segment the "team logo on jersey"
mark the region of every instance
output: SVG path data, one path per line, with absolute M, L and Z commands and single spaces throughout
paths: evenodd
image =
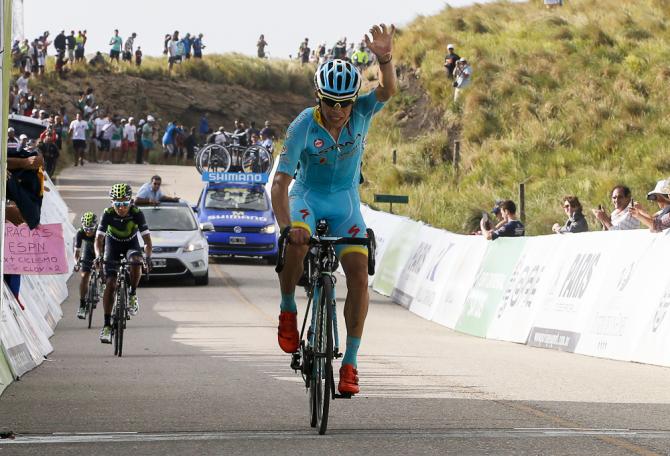
M 299 211 L 303 216 L 302 217 L 303 221 L 304 220 L 310 215 L 310 213 L 308 209 L 303 209 Z
M 321 139 L 317 139 L 315 140 L 314 141 L 314 145 L 316 148 L 320 148 L 323 147 L 324 143 L 325 142 Z
M 325 164 L 327 161 L 328 160 L 324 157 L 321 157 L 319 161 L 320 164 Z
M 359 234 L 360 230 L 360 229 L 357 225 L 353 225 L 348 231 L 348 235 L 349 234 L 353 237 L 355 237 Z

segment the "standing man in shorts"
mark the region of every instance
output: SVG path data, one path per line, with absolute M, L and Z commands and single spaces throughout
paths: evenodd
M 86 151 L 86 133 L 89 127 L 87 122 L 81 118 L 81 112 L 77 112 L 76 119 L 72 121 L 69 127 L 69 133 L 72 139 L 75 158 L 74 163 L 76 167 L 78 163 L 83 166 L 84 162 L 84 155 Z
M 149 159 L 149 152 L 153 149 L 154 145 L 153 139 L 155 118 L 151 115 L 148 115 L 146 121 L 143 126 L 141 132 L 141 138 L 143 150 L 144 157 L 143 158 L 144 163 L 148 163 Z
M 110 40 L 109 45 L 111 46 L 110 53 L 110 62 L 116 60 L 117 63 L 119 63 L 119 59 L 122 47 L 122 39 L 119 35 L 118 29 L 114 29 L 114 36 Z
M 134 117 L 129 117 L 127 123 L 124 127 L 123 135 L 123 139 L 125 147 L 124 155 L 125 161 L 129 161 L 127 158 L 127 154 L 130 154 L 130 157 L 133 157 L 136 149 L 136 142 L 137 126 L 136 128 Z

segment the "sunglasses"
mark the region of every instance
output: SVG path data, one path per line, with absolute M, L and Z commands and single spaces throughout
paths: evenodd
M 126 207 L 130 206 L 130 201 L 113 201 L 114 208 L 115 207 Z
M 356 98 L 349 99 L 347 100 L 339 101 L 320 95 L 319 96 L 320 100 L 325 104 L 330 107 L 333 108 L 337 107 L 341 108 L 345 108 L 351 105 L 355 102 Z
M 83 230 L 87 232 L 90 232 L 95 231 L 95 227 L 83 227 Z

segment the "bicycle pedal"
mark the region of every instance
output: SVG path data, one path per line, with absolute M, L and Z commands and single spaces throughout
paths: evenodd
M 334 358 L 337 359 L 341 358 L 344 355 L 341 353 L 336 352 L 334 355 Z
M 297 372 L 297 371 L 301 370 L 301 365 L 300 354 L 295 352 L 292 356 L 290 367 L 295 371 Z

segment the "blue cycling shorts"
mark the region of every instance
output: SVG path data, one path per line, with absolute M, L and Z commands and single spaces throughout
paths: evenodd
M 322 193 L 302 186 L 296 182 L 289 195 L 289 204 L 291 215 L 291 227 L 303 228 L 313 235 L 318 220 L 324 219 L 328 222 L 329 230 L 328 235 L 340 237 L 358 237 L 363 238 L 367 235 L 365 222 L 360 211 L 360 200 L 357 188 L 330 193 Z M 366 246 L 350 245 L 337 245 L 336 252 L 340 258 L 346 254 L 356 252 L 367 256 L 368 252 Z

